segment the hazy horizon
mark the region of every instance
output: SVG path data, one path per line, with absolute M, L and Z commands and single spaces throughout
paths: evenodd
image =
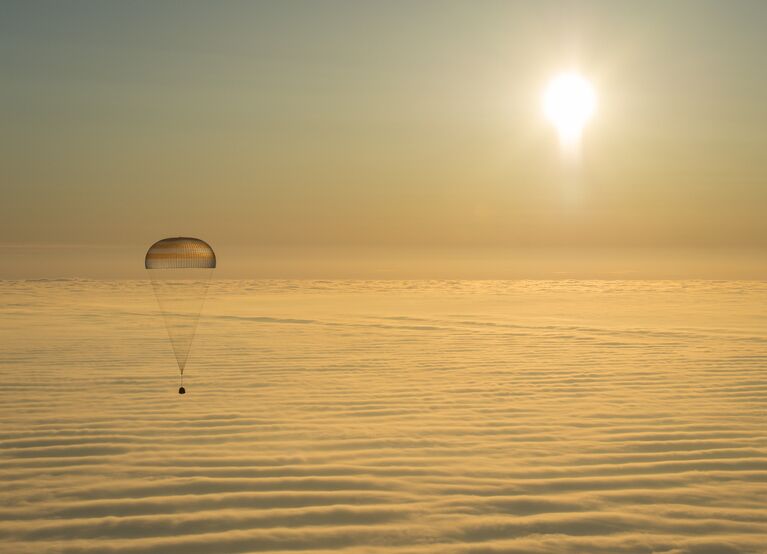
M 505 280 L 527 279 L 544 280 L 561 279 L 656 280 L 660 279 L 767 280 L 767 257 L 759 250 L 594 249 L 590 250 L 557 249 L 553 250 L 517 249 L 513 250 L 475 249 L 450 250 L 438 249 L 317 248 L 240 248 L 213 243 L 221 261 L 213 279 L 386 279 L 403 280 L 424 279 Z M 149 245 L 116 246 L 64 245 L 32 245 L 16 246 L 0 245 L 0 254 L 5 261 L 0 271 L 0 279 L 80 278 L 87 279 L 148 279 L 142 259 Z

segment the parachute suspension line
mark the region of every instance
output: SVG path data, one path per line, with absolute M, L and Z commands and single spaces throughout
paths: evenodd
M 188 237 L 174 237 L 159 240 L 149 248 L 145 257 L 145 267 L 148 271 L 168 333 L 171 344 L 180 372 L 179 394 L 185 394 L 183 383 L 184 367 L 187 363 L 202 308 L 213 271 L 216 267 L 216 256 L 209 244 L 199 239 Z

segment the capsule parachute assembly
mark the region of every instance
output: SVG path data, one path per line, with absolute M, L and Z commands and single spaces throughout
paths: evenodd
M 183 385 L 183 376 L 212 273 L 216 266 L 216 257 L 212 248 L 205 242 L 199 239 L 186 237 L 165 238 L 152 245 L 147 252 L 145 259 L 145 267 L 149 274 L 168 333 L 178 366 L 181 380 L 179 394 L 185 394 L 186 390 Z

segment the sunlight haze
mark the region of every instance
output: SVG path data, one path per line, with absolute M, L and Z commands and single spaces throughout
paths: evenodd
M 766 194 L 767 72 L 763 71 L 765 4 L 758 2 L 569 2 L 503 3 L 421 2 L 409 4 L 358 2 L 223 3 L 189 2 L 5 2 L 0 5 L 0 114 L 0 161 L 4 200 L 0 207 L 1 249 L 13 267 L 3 266 L 1 277 L 95 276 L 109 249 L 125 249 L 137 260 L 158 236 L 204 236 L 231 254 L 221 273 L 234 277 L 300 277 L 292 267 L 301 263 L 304 276 L 414 277 L 408 259 L 430 259 L 427 276 L 519 277 L 531 256 L 554 260 L 551 272 L 594 277 L 624 272 L 650 277 L 666 275 L 663 258 L 678 257 L 680 276 L 765 277 L 762 262 L 744 267 L 732 258 L 763 259 L 767 243 Z M 541 94 L 547 82 L 572 67 L 591 81 L 600 98 L 597 112 L 584 130 L 577 168 L 562 159 L 557 131 L 541 114 Z M 137 277 L 128 262 L 110 265 L 110 277 Z M 489 269 L 472 274 L 468 259 L 480 255 Z M 571 269 L 567 257 L 595 261 Z M 380 270 L 379 258 L 398 269 L 392 274 Z
M 767 554 L 767 0 L 218 0 L 0 0 L 0 554 Z

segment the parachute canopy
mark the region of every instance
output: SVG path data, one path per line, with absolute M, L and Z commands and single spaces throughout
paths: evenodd
M 216 257 L 214 252 L 208 244 L 200 239 L 186 237 L 165 238 L 152 245 L 147 252 L 145 259 L 145 269 L 173 269 L 216 268 Z

